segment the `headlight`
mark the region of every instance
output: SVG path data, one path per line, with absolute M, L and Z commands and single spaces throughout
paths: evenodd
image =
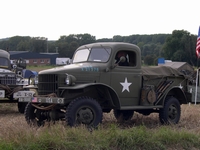
M 29 85 L 37 85 L 38 83 L 38 76 L 36 75 L 37 76 L 33 76 L 29 78 Z
M 37 85 L 39 81 L 38 80 L 38 76 L 36 75 L 34 79 L 34 84 Z
M 17 77 L 16 81 L 17 79 L 17 82 L 20 82 L 21 81 L 21 77 Z
M 26 79 L 20 76 L 17 76 L 16 81 L 17 81 L 16 84 L 19 85 L 28 85 L 28 79 Z
M 65 82 L 67 85 L 71 85 L 75 84 L 76 78 L 74 76 L 66 74 Z

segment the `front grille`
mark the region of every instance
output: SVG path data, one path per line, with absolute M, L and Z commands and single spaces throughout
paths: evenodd
M 53 93 L 57 93 L 56 92 L 58 88 L 58 76 L 54 74 L 42 74 L 38 76 L 38 82 L 39 80 L 38 87 L 38 94 L 40 95 L 44 95 Z
M 0 84 L 7 85 L 16 85 L 16 76 L 15 75 L 5 74 L 4 75 L 0 75 Z

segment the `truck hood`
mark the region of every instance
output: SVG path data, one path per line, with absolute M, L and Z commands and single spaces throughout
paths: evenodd
M 39 80 L 43 82 L 44 81 L 56 83 L 60 84 L 58 85 L 60 86 L 66 86 L 65 82 L 66 74 L 73 75 L 76 79 L 76 84 L 88 83 L 92 83 L 100 81 L 99 80 L 100 74 L 106 66 L 106 64 L 104 63 L 90 63 L 86 62 L 88 63 L 81 63 L 73 64 L 57 67 L 51 69 L 40 71 L 39 74 L 38 73 L 40 79 Z M 57 82 L 53 80 L 57 78 L 55 76 L 59 77 L 58 78 Z
M 39 76 L 41 74 L 57 74 L 70 73 L 68 74 L 72 73 L 76 73 L 91 72 L 99 72 L 104 68 L 105 68 L 106 65 L 105 64 L 99 65 L 99 63 L 80 63 L 76 64 L 72 64 L 63 66 L 56 67 L 51 69 L 44 70 L 39 72 Z
M 0 72 L 3 73 L 11 73 L 13 72 L 7 69 L 4 69 L 0 68 Z

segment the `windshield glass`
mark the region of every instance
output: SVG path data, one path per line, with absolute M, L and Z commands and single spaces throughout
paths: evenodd
M 82 62 L 87 62 L 85 61 L 94 62 L 107 62 L 109 60 L 111 52 L 111 49 L 110 48 L 98 47 L 96 48 L 92 48 L 91 50 L 89 49 L 83 49 L 78 51 L 74 54 L 73 63 Z
M 0 57 L 0 67 L 7 68 L 9 68 L 9 62 L 7 61 L 10 61 L 6 58 L 4 58 Z

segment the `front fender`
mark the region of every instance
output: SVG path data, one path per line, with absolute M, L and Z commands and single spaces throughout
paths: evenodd
M 101 89 L 107 97 L 105 97 L 109 100 L 109 104 L 113 107 L 118 108 L 120 108 L 121 105 L 120 102 L 118 95 L 115 90 L 111 87 L 105 84 L 101 83 L 87 83 L 85 84 L 77 84 L 73 86 L 61 87 L 59 87 L 59 90 L 63 91 L 64 94 L 68 89 L 68 91 L 73 90 L 81 90 L 81 88 L 84 92 L 84 89 L 94 89 L 98 91 L 98 89 Z M 84 93 L 83 93 L 78 96 L 80 96 L 84 95 Z

